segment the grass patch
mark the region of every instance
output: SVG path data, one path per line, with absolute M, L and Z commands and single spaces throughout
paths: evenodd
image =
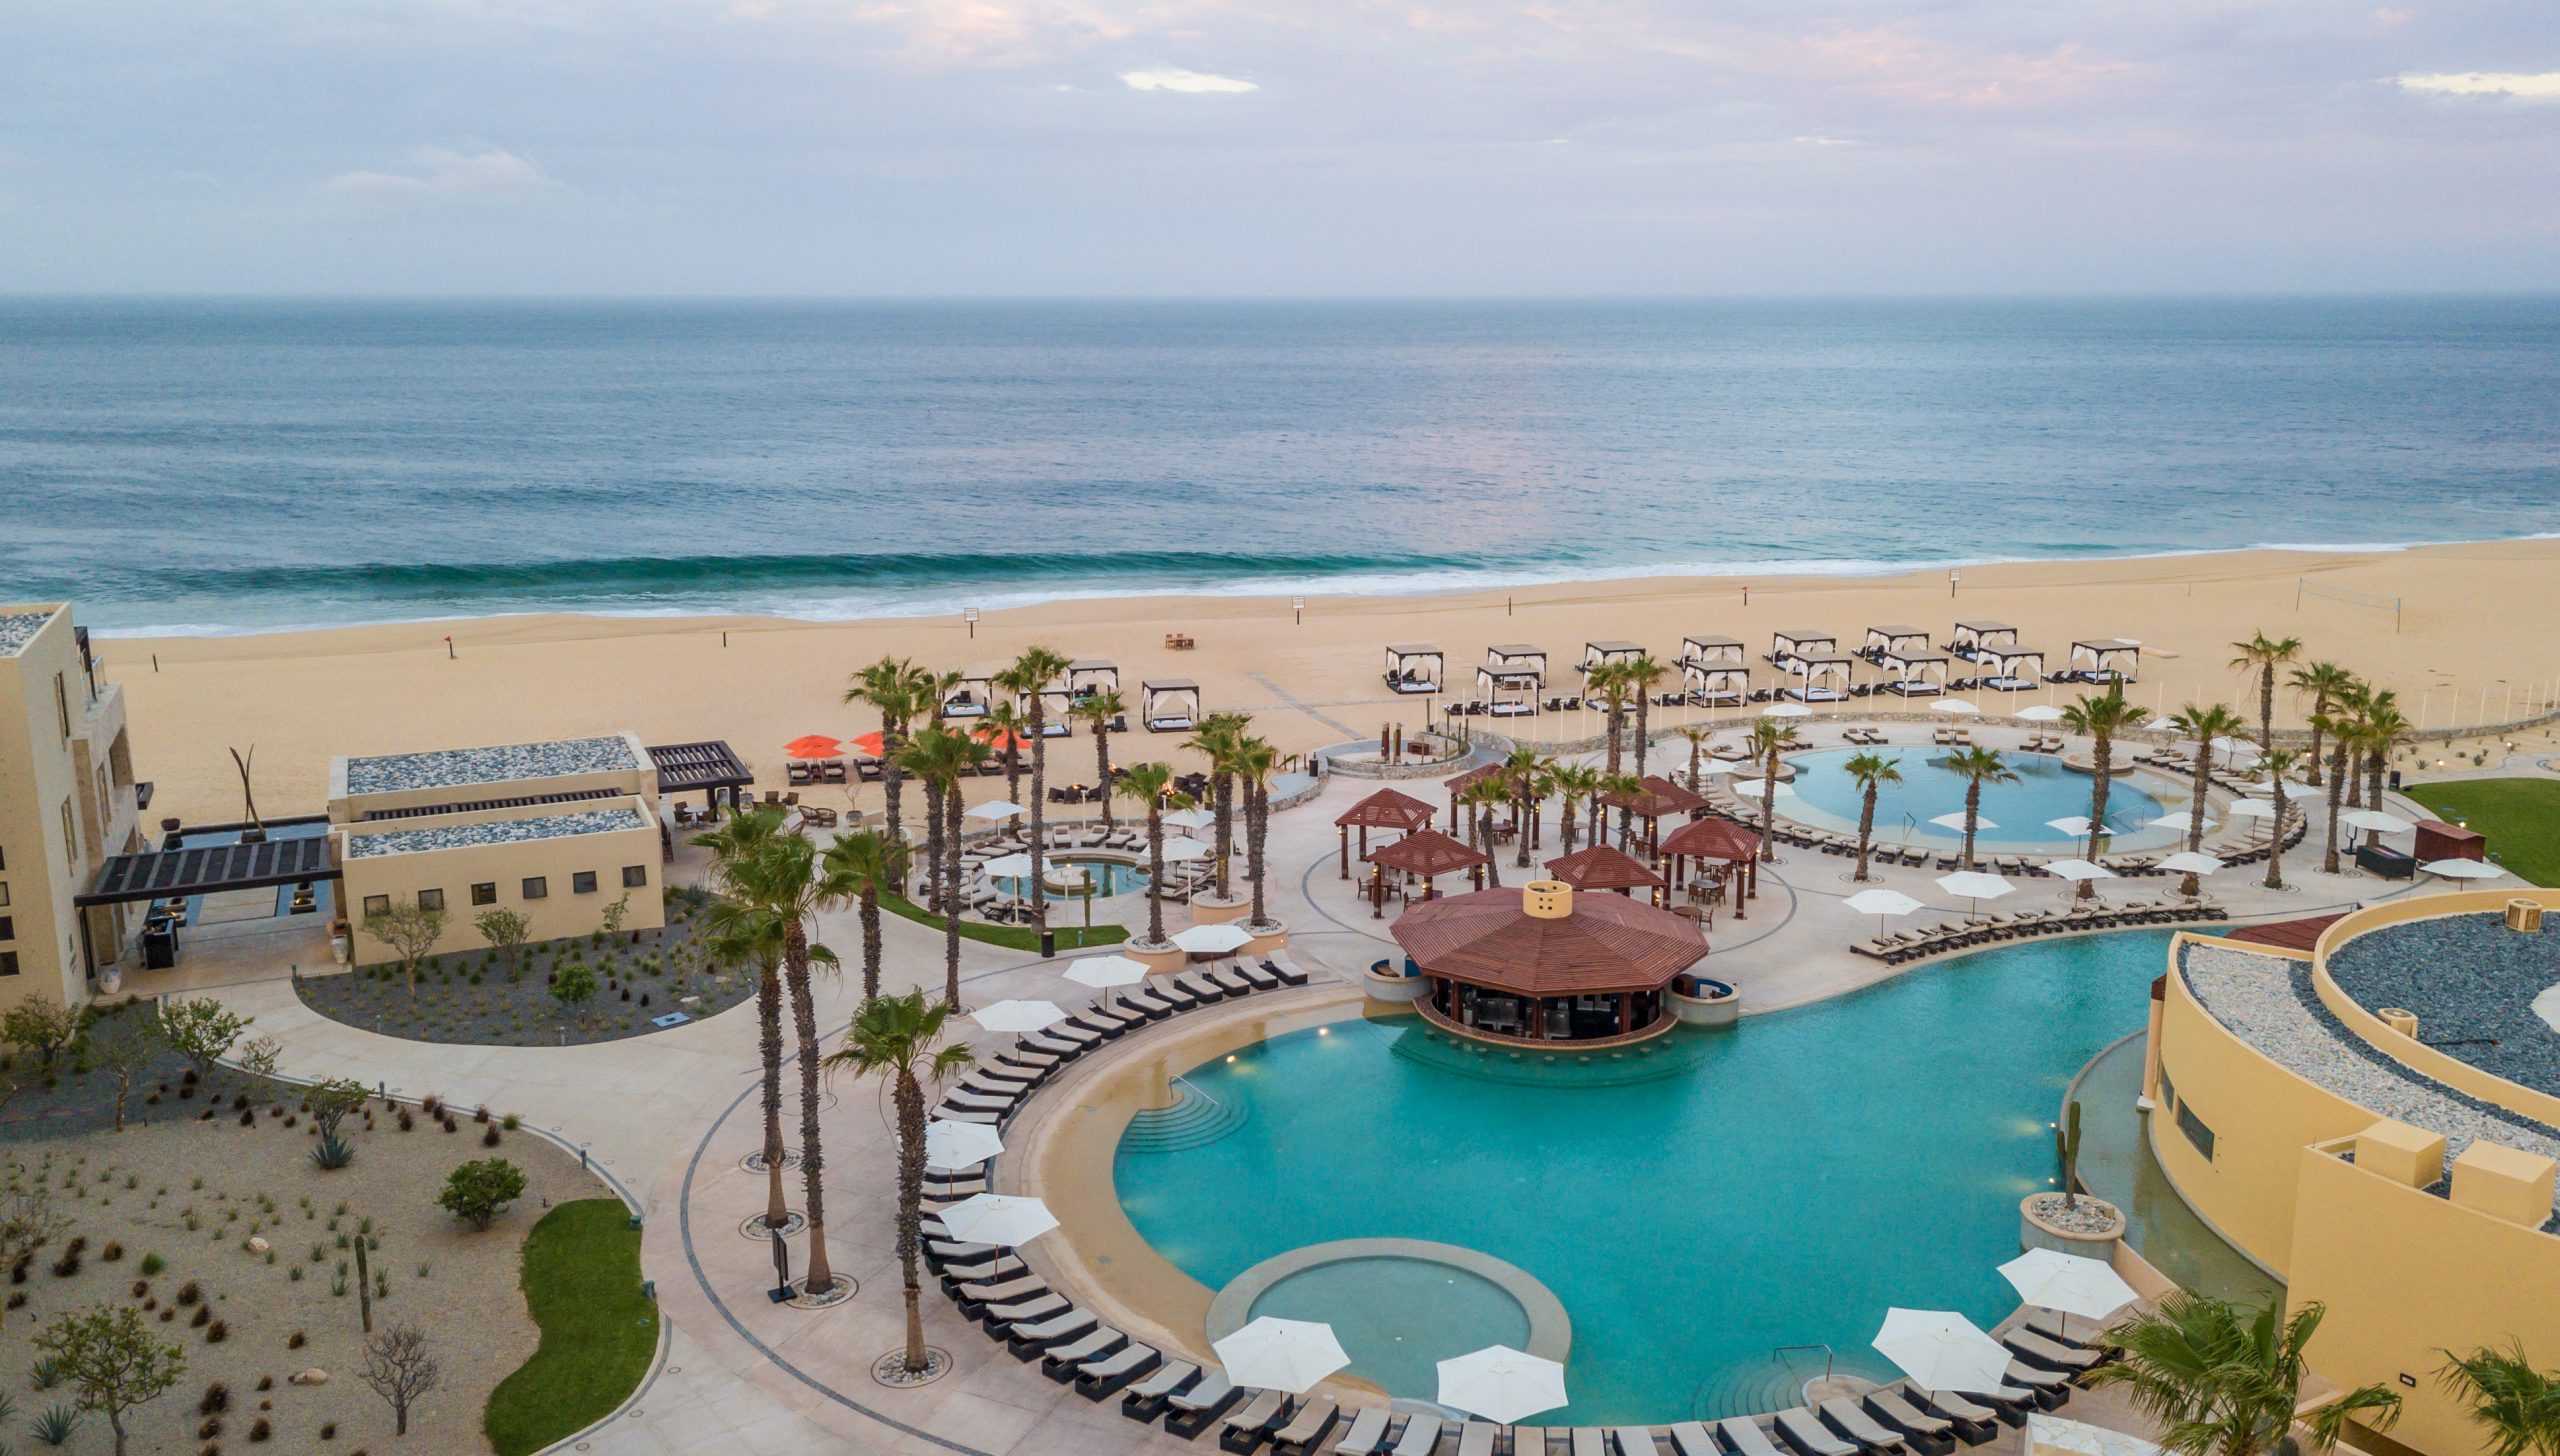
M 2410 785 L 2401 791 L 2446 820 L 2461 822 L 2488 837 L 2491 852 L 2506 869 L 2538 886 L 2560 885 L 2560 781 L 2516 778 L 2456 781 Z
M 1040 947 L 1037 932 L 1030 927 L 1000 926 L 963 919 L 958 930 L 963 939 L 1034 952 Z M 1052 924 L 1060 948 L 1073 949 L 1119 944 L 1128 938 L 1128 928 L 1113 924 L 1099 924 L 1090 928 Z M 900 897 L 883 895 L 882 907 L 905 919 L 940 930 L 945 927 L 945 918 Z
M 484 1415 L 484 1428 L 499 1456 L 526 1456 L 610 1414 L 637 1386 L 651 1364 L 657 1341 L 657 1308 L 641 1293 L 640 1232 L 629 1227 L 629 1212 L 619 1199 L 601 1198 L 562 1203 L 539 1221 L 523 1245 L 522 1288 L 541 1333 L 538 1351 L 494 1390 Z

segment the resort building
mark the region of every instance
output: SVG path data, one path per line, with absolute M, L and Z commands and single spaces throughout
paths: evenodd
M 664 924 L 660 870 L 664 852 L 657 806 L 661 777 L 651 751 L 628 733 L 540 743 L 332 760 L 327 813 L 358 965 L 396 959 L 393 949 L 362 930 L 365 918 L 409 903 L 445 913 L 438 954 L 484 946 L 473 921 L 487 910 L 504 908 L 526 916 L 535 941 L 585 935 L 603 927 L 615 904 L 623 929 L 655 928 Z
M 2560 1220 L 2554 1220 L 2554 1159 L 2560 1159 L 2560 920 L 2560 890 L 2437 895 L 2214 938 L 2179 935 L 2158 993 L 2147 1080 L 2150 1143 L 2161 1167 L 2191 1207 L 2241 1252 L 2285 1282 L 2291 1307 L 2320 1301 L 2329 1311 L 2310 1350 L 2315 1373 L 2342 1389 L 2376 1381 L 2405 1402 L 2391 1438 L 2429 1453 L 2478 1450 L 2481 1431 L 2437 1378 L 2445 1354 L 2516 1341 L 2539 1366 L 2560 1353 Z
M 121 686 L 99 682 L 86 633 L 76 626 L 68 603 L 0 606 L 0 1008 L 25 1000 L 81 1005 L 93 992 L 93 968 L 121 961 L 133 931 L 124 906 L 102 906 L 84 913 L 74 899 L 109 857 L 139 847 L 138 812 L 149 790 L 134 779 Z

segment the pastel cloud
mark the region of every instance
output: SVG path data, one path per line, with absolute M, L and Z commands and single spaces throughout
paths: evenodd
M 1181 69 L 1161 68 L 1123 72 L 1119 78 L 1131 89 L 1142 91 L 1165 91 L 1194 94 L 1227 94 L 1253 92 L 1260 88 L 1254 82 L 1224 76 Z
M 2428 94 L 2470 96 L 2497 96 L 2536 100 L 2560 100 L 2560 71 L 2536 73 L 2431 73 L 2403 74 L 2393 79 L 2404 90 Z
M 562 187 L 533 159 L 500 148 L 468 153 L 441 147 L 422 147 L 411 151 L 407 171 L 357 170 L 332 177 L 327 185 L 334 191 L 379 197 L 411 198 L 426 201 L 501 201 L 546 194 Z

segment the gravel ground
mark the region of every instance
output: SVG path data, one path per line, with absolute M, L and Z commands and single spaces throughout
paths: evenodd
M 32 1423 L 52 1406 L 73 1404 L 64 1388 L 36 1388 L 34 1332 L 59 1312 L 110 1303 L 143 1309 L 150 1330 L 183 1350 L 188 1368 L 169 1394 L 126 1417 L 135 1453 L 226 1451 L 444 1456 L 487 1452 L 480 1416 L 492 1388 L 531 1355 L 539 1339 L 517 1284 L 522 1239 L 553 1203 L 610 1194 L 567 1155 L 530 1133 L 503 1133 L 494 1149 L 466 1110 L 453 1134 L 413 1112 L 410 1132 L 378 1103 L 341 1125 L 357 1156 L 349 1167 L 323 1172 L 308 1160 L 314 1134 L 291 1089 L 218 1072 L 210 1083 L 186 1085 L 183 1064 L 168 1057 L 134 1090 L 127 1131 L 111 1131 L 107 1087 L 94 1072 L 12 1102 L 0 1124 L 0 1182 L 10 1197 L 39 1182 L 71 1228 L 30 1262 L 0 1315 L 0 1387 L 17 1407 L 0 1425 L 0 1447 L 39 1450 Z M 377 1333 L 393 1321 L 412 1321 L 427 1333 L 443 1382 L 412 1411 L 410 1435 L 395 1442 L 389 1408 L 359 1379 L 363 1343 L 350 1247 L 368 1222 L 378 1245 L 367 1254 L 384 1290 L 373 1307 Z M 506 1157 L 527 1174 L 526 1196 L 486 1231 L 470 1231 L 434 1206 L 433 1197 L 454 1165 L 481 1157 Z M 104 1420 L 89 1415 L 64 1449 L 76 1455 L 109 1450 Z M 206 1414 L 207 1390 L 217 1383 L 228 1392 L 228 1408 Z M 232 1099 L 248 1095 L 255 1126 L 240 1126 Z M 325 1370 L 325 1385 L 291 1384 L 292 1375 Z M 82 1245 L 68 1273 L 61 1263 L 74 1238 Z M 350 1287 L 332 1292 L 342 1265 Z M 147 1258 L 166 1266 L 145 1276 Z
M 2316 998 L 2307 961 L 2190 943 L 2180 963 L 2186 982 L 2213 1016 L 2285 1068 L 2380 1115 L 2445 1134 L 2449 1159 L 2479 1137 L 2549 1156 L 2560 1157 L 2560 1134 L 2520 1115 L 2473 1098 L 2421 1076 L 2350 1034 Z
M 2530 1009 L 2534 998 L 2560 980 L 2560 926 L 2529 934 L 2508 930 L 2499 914 L 2466 914 L 2402 923 L 2354 938 L 2330 957 L 2330 972 L 2339 986 L 2365 1008 L 2404 1007 L 2418 1014 L 2421 1039 L 2509 1081 L 2560 1094 L 2560 1033 Z

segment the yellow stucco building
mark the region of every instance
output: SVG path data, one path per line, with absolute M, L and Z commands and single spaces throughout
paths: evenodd
M 2560 1366 L 2560 1220 L 2554 1220 L 2554 1159 L 2560 1159 L 2560 914 L 2543 930 L 2542 908 L 2560 911 L 2560 889 L 2416 896 L 2348 914 L 2324 929 L 2308 951 L 2182 933 L 2174 943 L 2152 1043 L 2150 1140 L 2156 1159 L 2189 1204 L 2233 1245 L 2287 1283 L 2290 1303 L 2321 1302 L 2329 1311 L 2311 1350 L 2316 1373 L 2341 1387 L 2376 1381 L 2404 1398 L 2393 1439 L 2433 1454 L 2482 1451 L 2484 1435 L 2438 1380 L 2445 1352 L 2518 1341 L 2540 1367 Z
M 74 900 L 107 857 L 137 848 L 139 794 L 132 767 L 122 687 L 98 680 L 88 642 L 67 604 L 0 605 L 0 1007 L 31 999 L 57 1004 L 84 1004 L 97 988 L 93 967 L 113 968 L 129 947 L 134 927 L 124 905 L 80 908 Z

